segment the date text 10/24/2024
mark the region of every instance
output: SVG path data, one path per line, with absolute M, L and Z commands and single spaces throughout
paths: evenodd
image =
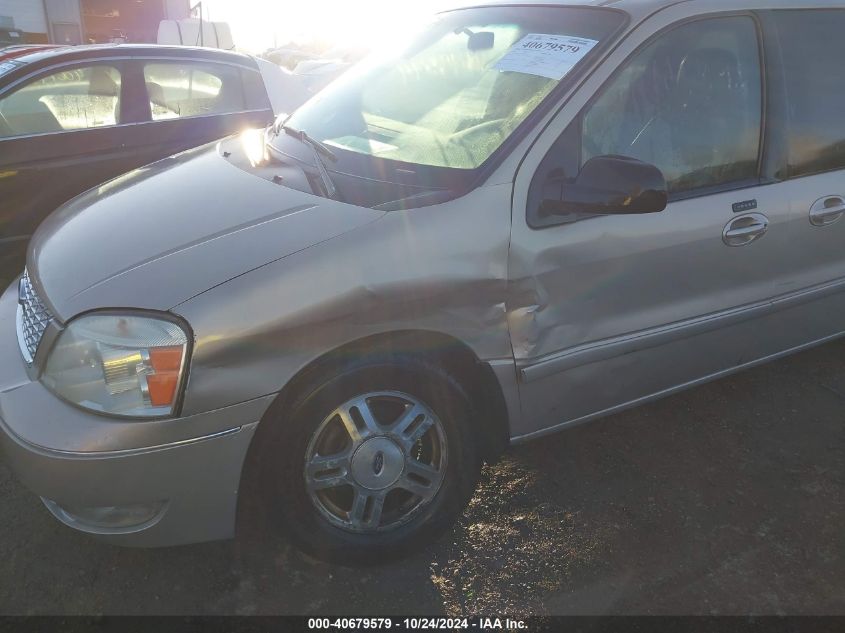
M 308 630 L 443 630 L 516 631 L 528 629 L 528 624 L 523 620 L 508 618 L 484 617 L 469 618 L 423 617 L 403 618 L 308 618 Z

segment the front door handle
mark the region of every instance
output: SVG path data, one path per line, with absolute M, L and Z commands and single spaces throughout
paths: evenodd
M 845 199 L 841 196 L 836 195 L 824 197 L 818 200 L 812 205 L 809 213 L 809 218 L 812 225 L 820 227 L 831 225 L 840 219 L 845 213 Z
M 769 221 L 765 215 L 758 213 L 751 213 L 734 218 L 724 227 L 722 238 L 724 243 L 729 246 L 734 247 L 741 246 L 749 244 L 758 239 L 768 231 Z

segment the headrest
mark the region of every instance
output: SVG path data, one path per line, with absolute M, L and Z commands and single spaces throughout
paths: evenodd
M 681 62 L 678 69 L 676 87 L 681 92 L 687 90 L 696 92 L 696 96 L 702 96 L 706 97 L 715 93 L 722 93 L 740 88 L 739 65 L 736 56 L 731 52 L 723 49 L 711 48 L 705 48 L 696 50 L 687 55 Z
M 90 95 L 101 96 L 108 96 L 119 97 L 119 87 L 117 83 L 111 76 L 111 68 L 100 66 L 95 66 L 92 70 L 88 91 Z

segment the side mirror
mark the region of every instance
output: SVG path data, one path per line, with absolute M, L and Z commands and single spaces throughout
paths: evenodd
M 576 212 L 598 214 L 636 214 L 660 212 L 666 208 L 668 198 L 667 187 L 664 176 L 657 167 L 633 158 L 613 155 L 593 157 L 583 166 L 574 183 L 566 183 L 552 174 L 544 186 L 544 198 L 539 209 L 542 215 L 568 215 Z

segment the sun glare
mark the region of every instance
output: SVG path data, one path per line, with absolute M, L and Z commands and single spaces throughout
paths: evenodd
M 406 27 L 422 20 L 435 11 L 456 4 L 454 0 L 312 0 L 280 2 L 276 0 L 203 0 L 204 18 L 230 24 L 236 44 L 239 49 L 256 52 L 293 42 L 321 44 L 328 47 L 343 46 L 362 48 L 375 48 L 395 34 L 397 24 Z

